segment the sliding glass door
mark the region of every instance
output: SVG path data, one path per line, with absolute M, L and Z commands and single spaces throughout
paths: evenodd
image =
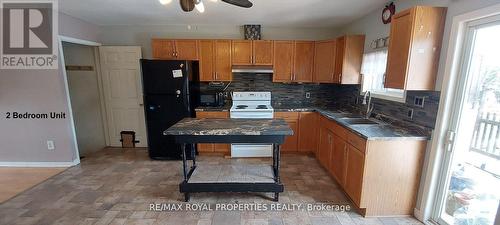
M 469 23 L 467 29 L 459 84 L 456 91 L 454 109 L 450 116 L 452 121 L 448 135 L 448 146 L 442 171 L 434 214 L 434 219 L 440 224 L 473 225 L 489 225 L 494 224 L 499 205 L 500 193 L 500 17 L 491 17 Z

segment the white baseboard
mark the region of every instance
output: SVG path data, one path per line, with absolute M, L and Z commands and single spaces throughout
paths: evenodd
M 69 167 L 80 164 L 79 159 L 76 160 L 72 162 L 0 162 L 0 167 Z

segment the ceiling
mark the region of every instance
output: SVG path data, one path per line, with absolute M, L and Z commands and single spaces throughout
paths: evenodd
M 178 0 L 173 0 L 169 5 L 161 5 L 158 0 L 59 0 L 59 10 L 67 14 L 98 25 L 169 25 L 229 25 L 260 24 L 264 26 L 279 27 L 307 27 L 316 28 L 335 27 L 344 25 L 367 14 L 372 11 L 383 7 L 387 0 L 251 0 L 254 4 L 253 8 L 247 9 L 233 6 L 219 1 L 203 0 L 205 5 L 205 13 L 200 13 L 195 10 L 187 14 L 181 10 Z

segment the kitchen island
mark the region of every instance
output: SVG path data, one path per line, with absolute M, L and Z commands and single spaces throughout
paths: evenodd
M 274 201 L 278 201 L 279 197 L 279 193 L 283 192 L 284 187 L 280 180 L 279 172 L 280 162 L 280 145 L 284 143 L 286 136 L 293 135 L 293 131 L 285 121 L 281 119 L 215 119 L 185 118 L 166 130 L 163 134 L 174 136 L 176 143 L 180 144 L 182 149 L 183 171 L 184 178 L 180 185 L 180 192 L 185 194 L 185 201 L 189 201 L 190 193 L 209 192 L 270 192 L 274 193 Z M 185 148 L 187 144 L 194 145 L 198 143 L 230 143 L 253 144 L 273 144 L 273 155 L 272 165 L 258 165 L 233 167 L 229 166 L 210 167 L 204 168 L 196 164 L 196 154 L 192 152 L 192 164 L 188 171 L 188 162 L 186 158 L 187 154 Z M 210 173 L 210 171 L 219 171 L 219 173 Z

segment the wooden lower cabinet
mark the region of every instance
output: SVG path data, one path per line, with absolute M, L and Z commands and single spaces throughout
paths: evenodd
M 318 126 L 318 122 L 319 118 L 318 113 L 314 112 L 299 112 L 298 135 L 298 152 L 306 152 L 315 153 L 317 149 L 318 145 L 318 137 L 319 133 L 317 128 Z
M 350 131 L 333 121 L 321 116 L 320 121 L 319 143 L 316 157 L 320 163 L 340 185 L 351 200 L 364 216 L 395 216 L 412 215 L 415 203 L 420 180 L 420 173 L 427 143 L 427 140 L 398 139 L 388 140 L 368 140 Z
M 218 144 L 204 143 L 202 144 L 198 144 L 197 148 L 199 153 L 220 153 L 229 154 L 230 152 L 230 144 Z M 199 118 L 229 118 L 229 112 L 212 112 L 198 111 L 200 112 L 196 112 L 196 117 Z
M 328 128 L 324 127 L 321 127 L 320 130 L 319 145 L 317 157 L 319 161 L 322 166 L 328 169 L 330 166 L 331 155 L 332 145 L 333 132 L 331 132 Z
M 333 136 L 333 143 L 331 156 L 331 160 L 329 169 L 332 174 L 336 180 L 341 186 L 345 185 L 346 173 L 346 164 L 347 150 L 348 146 L 345 140 L 344 140 L 339 136 L 335 134 Z
M 292 152 L 297 152 L 298 150 L 298 143 L 299 131 L 298 133 L 299 114 L 296 112 L 277 112 L 273 114 L 275 118 L 280 118 L 285 120 L 289 125 L 292 130 L 293 130 L 294 134 L 291 136 L 286 137 L 285 142 L 285 143 L 281 145 L 281 151 L 285 153 Z
M 364 168 L 365 160 L 364 153 L 349 144 L 347 147 L 347 152 L 345 164 L 342 168 L 345 168 L 345 174 L 346 172 L 344 188 L 347 193 L 356 205 L 360 206 L 361 200 L 361 193 L 363 184 L 363 180 Z
M 285 143 L 282 146 L 281 151 L 286 153 L 287 152 L 296 152 L 298 151 L 297 146 L 298 148 L 298 124 L 296 120 L 286 120 L 286 121 L 294 133 L 294 135 L 286 137 Z

